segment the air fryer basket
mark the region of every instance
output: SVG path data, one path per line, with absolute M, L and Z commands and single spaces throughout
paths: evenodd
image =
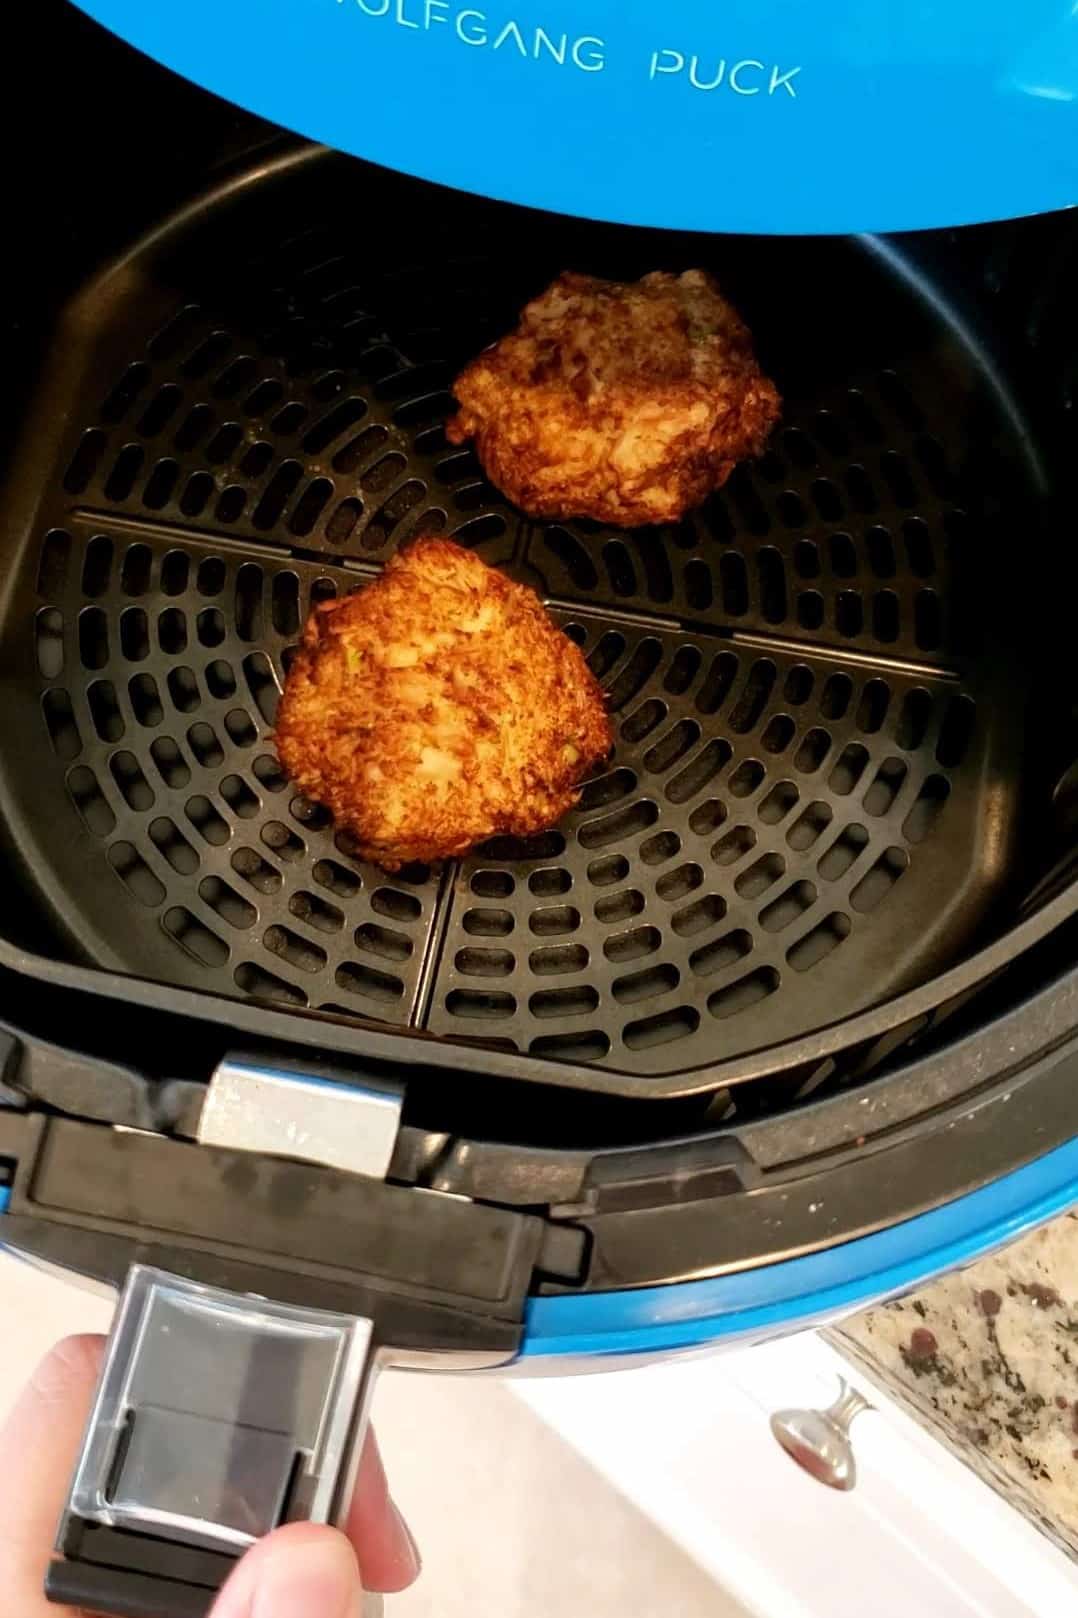
M 29 915 L 48 921 L 55 949 L 141 977 L 537 1054 L 593 1070 L 599 1088 L 646 1076 L 656 1084 L 837 1022 L 937 973 L 1005 922 L 1022 893 L 1019 828 L 1045 777 L 1031 725 L 1038 653 L 1007 598 L 997 559 L 1018 518 L 1033 546 L 1039 469 L 997 375 L 895 252 L 870 240 L 806 243 L 674 238 L 539 218 L 421 187 L 309 151 L 260 165 L 174 217 L 76 295 L 63 317 L 9 486 L 1 653 L 0 812 Z M 290 652 L 311 603 L 360 586 L 398 546 L 424 533 L 447 533 L 539 591 L 609 690 L 617 752 L 561 828 L 523 843 L 501 838 L 461 862 L 389 876 L 360 861 L 324 811 L 291 791 L 272 752 L 273 713 Z M 748 318 L 787 405 L 770 450 L 677 528 L 636 533 L 523 520 L 483 479 L 471 451 L 448 448 L 442 431 L 454 368 L 512 322 L 522 302 L 565 266 L 624 276 L 700 264 L 713 268 Z

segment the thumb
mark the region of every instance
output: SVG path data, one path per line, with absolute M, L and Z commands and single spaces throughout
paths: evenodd
M 296 1523 L 277 1530 L 251 1548 L 229 1579 L 212 1609 L 210 1618 L 336 1618 L 362 1618 L 363 1600 L 356 1555 L 347 1537 L 332 1528 L 306 1523 Z

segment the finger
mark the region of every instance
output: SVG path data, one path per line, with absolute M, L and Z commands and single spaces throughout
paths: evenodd
M 356 1553 L 346 1537 L 336 1530 L 307 1523 L 296 1523 L 277 1530 L 255 1545 L 242 1559 L 213 1606 L 210 1618 L 316 1618 L 362 1618 L 362 1593 Z
M 346 1524 L 346 1531 L 358 1555 L 364 1588 L 373 1591 L 392 1593 L 407 1589 L 419 1575 L 421 1563 L 415 1543 L 400 1513 L 391 1500 L 385 1473 L 374 1432 L 369 1431 L 358 1470 L 356 1486 Z
M 0 1587 L 4 1592 L 4 1609 L 25 1618 L 59 1618 L 58 1609 L 45 1603 L 43 1584 L 65 1498 L 75 1465 L 101 1364 L 104 1338 L 83 1336 L 63 1340 L 41 1362 L 4 1425 L 0 1438 Z

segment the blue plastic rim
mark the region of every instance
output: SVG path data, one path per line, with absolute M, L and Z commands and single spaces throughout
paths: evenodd
M 204 87 L 293 131 L 401 171 L 497 198 L 571 214 L 641 225 L 764 233 L 882 231 L 969 223 L 1072 206 L 1078 199 L 1078 10 L 1070 0 L 692 0 L 380 0 L 81 0 L 82 9 L 152 57 Z
M 818 1325 L 857 1308 L 899 1294 L 946 1271 L 962 1267 L 1078 1203 L 1078 1142 L 1077 1138 L 1032 1163 L 959 1200 L 878 1233 L 815 1254 L 724 1277 L 637 1290 L 535 1299 L 530 1306 L 523 1355 L 529 1357 L 662 1354 L 741 1339 L 759 1340 Z

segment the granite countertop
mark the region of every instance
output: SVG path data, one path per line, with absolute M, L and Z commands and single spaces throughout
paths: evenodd
M 942 1278 L 909 1297 L 851 1318 L 830 1335 L 836 1346 L 911 1410 L 964 1460 L 1068 1551 L 1078 1556 L 1078 1214 L 1071 1213 L 963 1271 Z

